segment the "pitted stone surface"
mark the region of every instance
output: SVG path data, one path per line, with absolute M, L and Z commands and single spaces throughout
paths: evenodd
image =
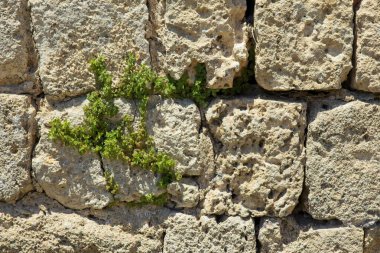
M 362 225 L 380 220 L 380 138 L 379 134 L 380 124 L 380 104 L 373 101 L 365 102 L 361 101 L 343 102 L 326 100 L 322 102 L 316 102 L 311 105 L 310 123 L 308 128 L 307 149 L 306 184 L 308 194 L 306 206 L 309 213 L 316 219 L 337 219 L 349 224 Z
M 208 137 L 203 134 L 200 130 L 201 126 L 201 115 L 195 103 L 187 99 L 182 100 L 170 99 L 161 99 L 155 96 L 150 102 L 148 110 L 148 130 L 153 137 L 157 148 L 162 151 L 168 154 L 176 160 L 176 170 L 183 175 L 198 176 L 202 174 L 210 165 L 207 156 L 213 154 L 213 150 L 207 147 Z
M 380 12 L 380 1 L 362 0 L 359 5 L 360 7 L 356 15 L 357 41 L 356 64 L 356 76 L 353 84 L 353 88 L 360 90 L 372 92 L 380 92 L 380 25 L 380 17 L 376 14 Z
M 269 218 L 265 218 L 261 225 L 259 235 L 259 240 L 261 244 L 261 253 L 313 253 L 317 252 L 330 253 L 344 252 L 345 253 L 356 253 L 363 252 L 363 238 L 364 234 L 362 229 L 353 227 L 338 227 L 324 226 L 313 224 L 305 224 L 301 225 L 296 222 L 292 216 L 284 219 Z
M 166 222 L 167 226 L 168 226 L 164 240 L 163 253 L 169 253 L 176 252 L 181 253 L 190 252 L 194 253 L 207 252 L 212 253 L 227 252 L 236 253 L 255 252 L 256 248 L 255 233 L 254 223 L 251 219 L 245 220 L 239 217 L 229 217 L 217 223 L 215 219 L 205 216 L 201 216 L 199 220 L 194 216 L 178 213 L 169 218 Z
M 236 99 L 216 99 L 206 111 L 207 122 L 216 141 L 220 143 L 216 163 L 216 176 L 210 184 L 210 190 L 206 195 L 204 205 L 204 212 L 210 214 L 219 214 L 226 213 L 230 215 L 253 216 L 273 215 L 282 217 L 290 214 L 298 202 L 298 198 L 302 190 L 304 161 L 304 132 L 306 121 L 306 103 L 286 102 L 265 99 L 240 98 Z
M 205 63 L 207 70 L 207 78 L 209 87 L 214 88 L 232 87 L 233 79 L 247 63 L 248 59 L 248 53 L 247 46 L 248 36 L 245 25 L 243 21 L 246 9 L 246 0 L 211 0 L 207 1 L 191 0 L 186 1 L 160 1 L 155 5 L 156 11 L 155 32 L 158 37 L 155 48 L 157 52 L 158 68 L 169 74 L 178 80 L 187 70 L 191 70 L 196 63 Z
M 30 174 L 31 155 L 36 133 L 35 114 L 37 113 L 32 105 L 31 97 L 20 95 L 12 95 L 0 94 L 0 176 L 0 201 L 14 202 L 27 192 L 33 189 Z
M 66 209 L 54 201 L 39 193 L 34 193 L 27 196 L 16 204 L 12 206 L 0 203 L 0 252 L 13 253 L 41 253 L 54 252 L 77 253 L 96 253 L 100 252 L 109 253 L 128 253 L 132 252 L 151 253 L 162 252 L 162 244 L 158 238 L 152 238 L 143 234 L 135 234 L 126 226 L 122 226 L 108 219 L 109 223 L 94 217 L 90 218 L 82 214 Z M 131 222 L 129 216 L 117 216 L 119 220 L 127 220 Z
M 27 38 L 27 24 L 25 19 L 26 13 L 26 0 L 4 0 L 0 2 L 0 57 L 0 85 L 17 84 L 21 83 L 26 80 L 28 72 L 28 61 Z
M 65 206 L 73 209 L 96 208 L 96 209 L 103 208 L 109 204 L 112 199 L 111 195 L 106 189 L 106 183 L 98 156 L 92 153 L 88 153 L 81 155 L 76 149 L 64 145 L 59 142 L 54 142 L 48 138 L 49 126 L 49 122 L 55 118 L 59 118 L 68 120 L 74 125 L 80 124 L 84 118 L 83 107 L 88 101 L 82 98 L 78 98 L 54 106 L 50 105 L 45 101 L 42 103 L 38 117 L 40 132 L 40 139 L 35 151 L 35 156 L 33 159 L 33 172 L 39 185 L 48 196 L 58 201 Z
M 331 1 L 327 0 L 301 0 L 291 1 L 283 0 L 277 1 L 257 0 L 255 8 L 255 33 L 256 37 L 255 66 L 256 79 L 259 85 L 268 90 L 282 91 L 287 90 L 320 90 L 339 89 L 352 67 L 351 61 L 353 37 L 353 12 L 352 1 L 342 0 Z
M 169 185 L 168 186 L 167 190 L 171 197 L 170 198 L 172 201 L 176 203 L 176 207 L 179 208 L 192 208 L 196 207 L 199 201 L 200 196 L 199 191 L 199 187 L 195 181 L 189 178 L 185 178 L 178 182 L 174 182 Z
M 34 37 L 40 56 L 40 75 L 44 91 L 48 98 L 56 100 L 61 100 L 67 97 L 77 96 L 85 93 L 95 88 L 95 84 L 88 68 L 88 61 L 100 54 L 106 56 L 114 63 L 121 63 L 127 52 L 134 52 L 140 54 L 140 59 L 149 63 L 149 44 L 145 37 L 145 27 L 148 21 L 148 10 L 145 2 L 132 0 L 122 1 L 105 1 L 99 0 L 89 1 L 71 0 L 67 1 L 51 0 L 30 0 L 34 31 Z M 119 65 L 113 63 L 112 70 L 118 73 Z

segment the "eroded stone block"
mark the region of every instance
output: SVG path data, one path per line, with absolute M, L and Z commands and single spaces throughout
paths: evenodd
M 215 219 L 203 215 L 199 220 L 194 216 L 178 213 L 169 218 L 166 222 L 168 227 L 165 234 L 163 252 L 166 253 L 176 252 L 180 253 L 185 252 L 191 252 L 195 253 L 202 252 L 208 252 L 212 253 L 227 252 L 236 253 L 255 252 L 256 248 L 255 233 L 255 229 L 253 221 L 249 219 L 245 220 L 239 217 L 229 217 L 220 222 L 217 223 Z
M 213 0 L 207 1 L 191 0 L 189 1 L 159 1 L 155 6 L 155 29 L 156 37 L 155 49 L 157 53 L 157 67 L 178 80 L 186 71 L 190 70 L 198 63 L 205 63 L 207 70 L 207 78 L 209 87 L 214 88 L 232 87 L 233 79 L 247 63 L 248 59 L 248 50 L 246 46 L 248 39 L 248 35 L 243 21 L 246 9 L 246 0 Z
M 103 208 L 109 204 L 112 200 L 112 196 L 106 189 L 106 183 L 101 166 L 100 159 L 96 154 L 88 152 L 82 155 L 75 149 L 59 142 L 55 142 L 49 139 L 48 135 L 50 128 L 49 122 L 55 118 L 68 120 L 74 125 L 79 125 L 83 120 L 84 116 L 83 107 L 88 101 L 82 98 L 77 98 L 64 103 L 54 105 L 50 105 L 45 101 L 43 101 L 38 116 L 40 132 L 40 139 L 35 151 L 35 156 L 33 159 L 33 172 L 37 182 L 45 193 L 50 197 L 58 201 L 63 205 L 70 208 L 75 209 L 94 208 L 98 209 Z
M 33 188 L 30 175 L 31 154 L 35 139 L 36 131 L 35 116 L 36 112 L 32 104 L 31 97 L 20 95 L 14 95 L 0 94 L 0 176 L 0 201 L 13 202 L 29 191 Z
M 339 0 L 335 1 L 325 0 L 300 0 L 292 1 L 282 0 L 278 1 L 258 0 L 255 3 L 255 19 L 254 23 L 256 39 L 255 64 L 256 79 L 259 85 L 268 90 L 282 91 L 287 90 L 322 90 L 339 89 L 352 67 L 351 61 L 353 37 L 353 1 Z
M 95 88 L 95 83 L 88 69 L 89 60 L 101 54 L 112 60 L 113 64 L 109 65 L 112 70 L 117 73 L 123 63 L 123 59 L 128 52 L 134 52 L 138 54 L 141 60 L 150 63 L 149 50 L 149 44 L 145 37 L 145 27 L 148 21 L 148 10 L 145 2 L 132 0 L 122 1 L 105 1 L 99 0 L 89 1 L 71 0 L 62 2 L 58 0 L 31 0 L 31 8 L 34 30 L 34 37 L 40 57 L 39 67 L 41 80 L 45 94 L 51 99 L 61 100 L 67 97 L 77 96 L 86 93 Z
M 28 73 L 28 64 L 27 35 L 27 29 L 28 25 L 25 20 L 26 12 L 26 0 L 5 0 L 0 2 L 0 57 L 0 85 L 19 84 L 26 80 Z
M 365 231 L 365 238 L 364 249 L 364 253 L 378 253 L 380 250 L 380 226 L 376 227 L 370 228 Z
M 216 175 L 210 184 L 210 190 L 206 195 L 204 203 L 204 212 L 210 214 L 219 214 L 226 213 L 230 215 L 253 216 L 273 215 L 282 217 L 290 214 L 298 202 L 298 198 L 302 190 L 304 161 L 304 132 L 306 121 L 306 104 L 302 103 L 277 101 L 266 99 L 239 98 L 235 99 L 216 99 L 206 111 L 207 122 L 216 141 L 220 143 L 216 161 Z
M 379 1 L 363 0 L 360 3 L 356 18 L 357 38 L 356 65 L 356 75 L 353 84 L 353 88 L 360 90 L 372 92 L 380 92 L 380 31 L 380 17 L 376 14 L 380 12 L 380 5 Z
M 321 252 L 328 253 L 334 253 L 338 252 L 355 253 L 362 252 L 363 239 L 364 233 L 362 229 L 353 227 L 341 227 L 323 226 L 311 223 L 299 223 L 291 216 L 285 219 L 265 218 L 261 225 L 259 235 L 259 240 L 261 244 L 261 252 L 266 253 L 300 253 L 298 252 L 309 253 Z
M 327 101 L 316 102 L 311 105 L 310 123 L 308 129 L 307 144 L 306 185 L 308 194 L 307 199 L 307 210 L 315 219 L 337 219 L 349 224 L 362 225 L 380 220 L 380 138 L 379 134 L 380 124 L 380 105 L 376 102 L 355 101 L 349 102 Z

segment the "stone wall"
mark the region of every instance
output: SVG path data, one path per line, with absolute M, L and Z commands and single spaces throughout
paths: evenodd
M 375 0 L 276 0 L 186 0 L 180 1 L 138 0 L 1 0 L 0 5 L 0 194 L 0 252 L 174 252 L 227 252 L 292 253 L 305 252 L 380 253 L 380 95 L 380 2 Z M 87 104 L 86 94 L 95 89 L 94 77 L 88 70 L 88 61 L 100 53 L 111 59 L 111 69 L 117 82 L 123 57 L 129 52 L 137 53 L 139 60 L 162 74 L 167 74 L 178 80 L 185 72 L 193 79 L 195 66 L 200 62 L 206 65 L 208 87 L 215 89 L 232 87 L 241 73 L 252 73 L 248 88 L 241 97 L 216 97 L 203 109 L 190 100 L 150 98 L 147 129 L 154 138 L 157 148 L 176 158 L 176 169 L 184 176 L 181 181 L 170 184 L 167 189 L 170 199 L 164 207 L 151 206 L 133 207 L 126 204 L 148 193 L 161 194 L 153 174 L 89 153 L 81 155 L 74 149 L 48 139 L 51 118 L 60 117 L 78 124 L 83 120 L 83 106 Z M 106 190 L 105 170 L 110 170 L 121 188 L 115 196 Z M 121 114 L 136 112 L 133 101 L 117 100 Z

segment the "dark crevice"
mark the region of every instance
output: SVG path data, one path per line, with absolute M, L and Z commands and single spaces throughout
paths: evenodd
M 155 10 L 157 10 L 158 0 L 148 0 L 146 1 L 148 12 L 149 17 L 148 20 L 149 20 L 145 33 L 146 39 L 149 43 L 149 47 L 150 63 L 151 67 L 156 71 L 158 71 L 158 65 L 159 67 L 158 60 L 158 54 L 157 50 L 158 40 L 158 36 L 156 31 L 157 29 L 157 14 Z
M 244 20 L 247 24 L 252 25 L 253 25 L 254 21 L 254 12 L 255 0 L 246 0 L 247 8 L 245 14 L 245 20 Z
M 356 60 L 357 54 L 357 21 L 356 23 L 357 16 L 357 12 L 360 8 L 361 0 L 354 0 L 353 3 L 353 33 L 352 54 L 352 59 L 351 57 L 352 64 L 352 68 L 349 73 L 346 80 L 342 84 L 342 88 L 349 90 L 352 90 L 352 88 L 355 82 L 356 76 L 357 64 Z
M 261 222 L 262 218 L 258 217 L 254 218 L 255 231 L 256 245 L 256 253 L 260 253 L 261 251 L 261 243 L 259 239 L 259 232 L 261 224 Z
M 164 230 L 162 234 L 161 238 L 162 252 L 164 252 L 164 246 L 166 234 L 166 230 Z

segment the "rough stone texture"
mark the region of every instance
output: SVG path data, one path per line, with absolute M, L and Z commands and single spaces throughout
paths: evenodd
M 177 100 L 169 99 L 163 100 L 156 97 L 151 100 L 149 105 L 148 122 L 148 131 L 152 134 L 157 148 L 162 151 L 170 155 L 177 161 L 176 170 L 184 175 L 197 176 L 201 175 L 210 165 L 208 156 L 213 154 L 213 149 L 203 147 L 207 146 L 208 137 L 201 132 L 201 115 L 195 103 L 190 100 Z
M 171 200 L 175 202 L 177 208 L 191 208 L 196 207 L 199 201 L 200 196 L 199 192 L 199 188 L 196 182 L 195 181 L 188 178 L 185 178 L 179 182 L 174 182 L 169 185 L 168 186 L 168 192 L 171 196 Z
M 312 224 L 302 225 L 298 224 L 294 218 L 291 216 L 285 219 L 266 218 L 261 225 L 259 235 L 259 240 L 261 244 L 261 253 L 313 253 L 317 252 L 330 253 L 357 253 L 362 252 L 364 232 L 361 228 L 335 227 L 323 226 Z
M 26 0 L 6 0 L 0 2 L 0 46 L 0 85 L 17 84 L 21 83 L 27 79 L 28 73 L 28 61 L 27 38 L 27 24 L 25 19 L 26 11 Z
M 34 140 L 36 127 L 35 120 L 35 110 L 31 103 L 31 98 L 27 96 L 17 95 L 10 95 L 0 94 L 0 176 L 0 201 L 14 202 L 24 194 L 33 189 L 30 174 L 31 154 Z
M 103 54 L 115 63 L 112 69 L 116 71 L 119 67 L 116 63 L 120 63 L 127 52 L 133 51 L 139 54 L 141 59 L 149 62 L 149 44 L 145 37 L 145 27 L 148 21 L 148 11 L 145 1 L 136 1 L 132 0 L 122 1 L 105 1 L 99 0 L 89 1 L 71 0 L 62 2 L 58 0 L 30 0 L 34 31 L 34 37 L 40 56 L 40 74 L 44 91 L 48 98 L 56 100 L 61 100 L 69 96 L 76 96 L 94 89 L 94 80 L 88 70 L 88 61 L 99 54 Z
M 356 20 L 357 30 L 357 41 L 356 64 L 356 75 L 353 84 L 353 88 L 360 90 L 372 92 L 380 92 L 380 45 L 379 40 L 380 32 L 380 17 L 376 14 L 380 12 L 380 4 L 378 1 L 362 0 L 360 4 L 360 8 L 357 12 Z
M 380 226 L 376 227 L 374 227 L 367 230 L 366 231 L 365 236 L 364 253 L 379 253 L 380 251 Z
M 217 99 L 211 104 L 206 113 L 207 122 L 216 141 L 220 143 L 220 147 L 218 151 L 216 176 L 211 185 L 212 190 L 206 195 L 205 204 L 205 212 L 220 214 L 226 212 L 231 215 L 254 216 L 274 215 L 280 217 L 289 215 L 298 202 L 298 198 L 302 190 L 304 159 L 304 132 L 306 121 L 306 107 L 305 103 L 286 102 L 264 99 L 239 98 L 237 99 L 225 100 Z
M 203 252 L 216 253 L 223 252 L 236 253 L 255 252 L 256 245 L 255 240 L 255 228 L 252 220 L 244 220 L 239 217 L 229 217 L 217 223 L 214 218 L 203 216 L 198 220 L 194 216 L 178 213 L 166 221 L 168 226 L 164 240 L 164 244 L 163 253 L 170 253 L 175 252 L 182 253 L 189 252 L 194 253 Z
M 306 206 L 309 213 L 316 219 L 338 219 L 347 224 L 361 225 L 380 220 L 380 167 L 379 163 L 380 157 L 380 138 L 379 134 L 380 124 L 380 105 L 376 102 L 353 101 L 348 103 L 327 100 L 323 102 L 313 103 L 311 107 L 310 122 L 308 129 L 307 150 L 306 184 L 308 194 Z
M 318 90 L 339 89 L 352 67 L 351 61 L 353 37 L 353 18 L 352 1 L 342 0 L 331 1 L 327 0 L 300 0 L 292 1 L 282 0 L 278 1 L 256 0 L 254 29 L 256 36 L 255 66 L 256 80 L 263 88 L 270 90 Z
M 248 57 L 248 51 L 246 45 L 248 37 L 243 20 L 246 8 L 246 0 L 211 0 L 207 1 L 191 0 L 186 1 L 161 1 L 154 5 L 156 19 L 154 24 L 155 28 L 154 32 L 158 38 L 153 38 L 156 42 L 154 48 L 157 52 L 157 67 L 174 77 L 178 80 L 185 71 L 190 70 L 198 63 L 205 63 L 207 70 L 207 78 L 209 87 L 213 88 L 232 87 L 233 79 L 247 63 Z M 191 70 L 189 75 L 192 76 Z
M 64 208 L 55 202 L 39 193 L 33 193 L 22 200 L 14 206 L 6 205 L 0 202 L 0 251 L 8 253 L 41 253 L 54 252 L 77 253 L 95 253 L 100 252 L 111 253 L 128 253 L 132 252 L 151 253 L 162 252 L 162 244 L 158 238 L 152 238 L 140 234 L 134 233 L 126 226 L 116 224 L 110 219 L 108 219 L 109 223 L 94 216 L 86 216 Z M 116 216 L 120 220 L 126 220 L 132 222 L 127 215 L 126 217 Z
M 65 206 L 73 209 L 94 208 L 102 208 L 109 204 L 112 199 L 111 195 L 106 189 L 106 184 L 101 167 L 100 159 L 94 153 L 87 153 L 81 156 L 78 151 L 73 148 L 64 145 L 59 142 L 53 142 L 48 138 L 49 126 L 49 122 L 55 118 L 67 119 L 75 125 L 80 124 L 83 119 L 83 107 L 87 101 L 81 98 L 77 98 L 61 104 L 53 106 L 49 105 L 46 101 L 42 102 L 38 117 L 40 132 L 40 139 L 35 151 L 35 157 L 33 160 L 33 171 L 38 184 L 48 196 L 58 201 Z

